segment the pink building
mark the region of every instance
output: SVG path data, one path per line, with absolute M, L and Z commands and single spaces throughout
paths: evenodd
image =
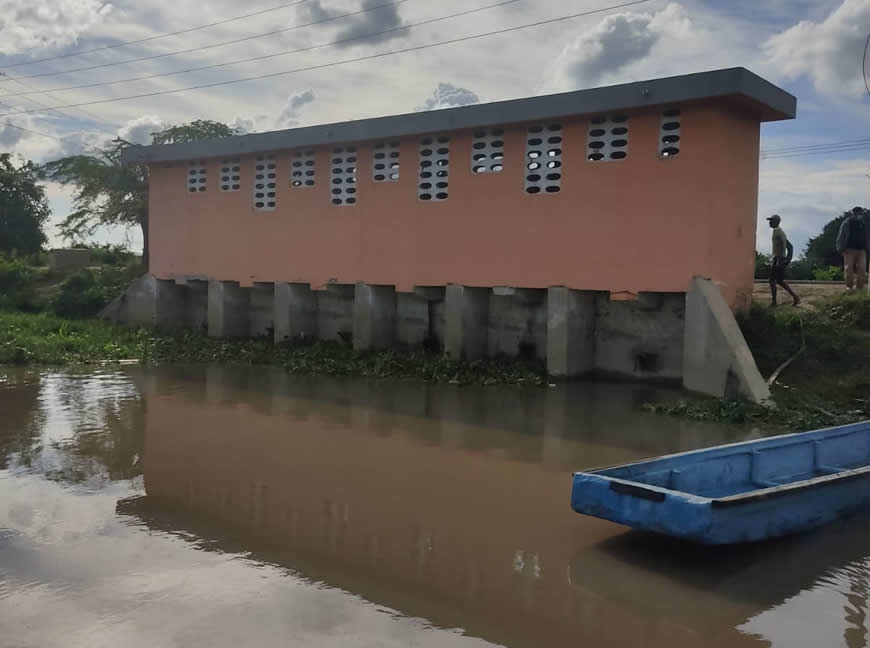
M 153 277 L 191 287 L 198 280 L 212 302 L 200 318 L 214 335 L 249 334 L 273 328 L 279 339 L 301 335 L 330 338 L 349 327 L 358 348 L 420 342 L 421 335 L 438 338 L 450 352 L 470 356 L 528 351 L 547 358 L 548 308 L 564 297 L 573 304 L 596 303 L 579 326 L 606 332 L 608 321 L 620 320 L 614 335 L 645 339 L 682 319 L 684 297 L 695 275 L 713 279 L 732 309 L 747 306 L 752 292 L 756 227 L 760 122 L 794 118 L 795 98 L 744 69 L 738 68 L 548 96 L 257 134 L 188 144 L 144 147 L 129 151 L 126 160 L 150 165 L 150 249 Z M 680 375 L 680 359 L 659 352 L 615 359 L 608 350 L 588 350 L 582 367 L 632 374 L 655 365 L 665 378 Z M 360 310 L 374 309 L 369 324 L 352 325 Z M 241 319 L 231 314 L 242 301 L 251 308 Z M 665 314 L 649 329 L 650 313 Z M 451 298 L 463 314 L 449 315 Z M 497 303 L 508 298 L 516 308 Z

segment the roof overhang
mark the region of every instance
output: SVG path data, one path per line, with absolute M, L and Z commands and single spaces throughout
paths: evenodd
M 727 69 L 521 99 L 352 121 L 179 144 L 143 146 L 124 150 L 124 163 L 157 163 L 202 158 L 236 156 L 278 150 L 302 148 L 418 135 L 428 133 L 564 118 L 578 115 L 604 113 L 719 99 L 730 99 L 761 122 L 791 119 L 796 116 L 797 98 L 744 68 Z

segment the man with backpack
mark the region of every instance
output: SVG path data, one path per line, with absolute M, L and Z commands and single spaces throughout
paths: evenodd
M 776 214 L 766 219 L 773 230 L 772 235 L 772 257 L 769 281 L 773 307 L 777 307 L 777 284 L 787 291 L 793 299 L 793 305 L 797 306 L 801 300 L 785 280 L 785 269 L 791 262 L 793 255 L 793 246 L 780 226 L 781 217 Z
M 865 211 L 860 207 L 855 207 L 841 225 L 837 239 L 837 250 L 843 255 L 845 272 L 845 278 L 847 289 L 852 290 L 856 285 L 859 290 L 865 289 L 868 279 L 867 269 L 868 253 L 870 249 L 870 232 L 862 217 Z

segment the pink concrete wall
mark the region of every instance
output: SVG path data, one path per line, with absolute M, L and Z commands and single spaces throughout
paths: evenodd
M 694 274 L 716 279 L 732 306 L 743 307 L 751 295 L 757 206 L 759 121 L 721 103 L 682 106 L 681 154 L 666 160 L 658 157 L 660 111 L 630 113 L 629 155 L 624 161 L 595 163 L 586 161 L 587 117 L 564 120 L 563 186 L 559 194 L 529 195 L 524 192 L 526 126 L 506 128 L 504 170 L 501 174 L 472 174 L 470 132 L 450 132 L 449 200 L 430 204 L 417 199 L 419 137 L 402 139 L 400 181 L 376 184 L 371 180 L 372 143 L 358 143 L 358 203 L 352 207 L 330 205 L 330 147 L 316 151 L 317 186 L 300 190 L 289 186 L 291 151 L 278 151 L 278 205 L 274 212 L 257 212 L 252 206 L 253 157 L 243 158 L 240 192 L 219 193 L 220 160 L 209 160 L 208 192 L 191 194 L 186 189 L 187 164 L 156 165 L 151 168 L 151 256 L 153 273 L 161 278 L 195 275 L 243 283 L 282 281 L 309 283 L 316 289 L 328 282 L 388 284 L 406 292 L 416 286 L 455 284 L 544 288 L 556 284 L 582 290 L 684 292 Z

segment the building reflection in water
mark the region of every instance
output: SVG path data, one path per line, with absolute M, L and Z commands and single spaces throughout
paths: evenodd
M 119 510 L 164 531 L 198 534 L 223 551 L 246 551 L 259 560 L 283 565 L 310 579 L 351 591 L 384 606 L 505 645 L 542 646 L 585 639 L 606 645 L 697 646 L 701 639 L 708 645 L 764 645 L 735 627 L 809 584 L 819 574 L 808 564 L 783 579 L 762 566 L 773 556 L 803 556 L 799 543 L 780 549 L 756 548 L 742 559 L 719 555 L 735 576 L 731 588 L 721 585 L 728 578 L 698 557 L 682 568 L 683 550 L 611 524 L 573 514 L 569 505 L 570 471 L 747 438 L 747 432 L 640 414 L 639 404 L 657 395 L 648 387 L 576 385 L 547 390 L 490 389 L 291 377 L 275 371 L 265 389 L 261 373 L 209 368 L 200 389 L 164 389 L 162 381 L 140 380 L 145 404 L 144 497 L 119 502 Z M 755 593 L 739 585 L 762 576 L 781 584 Z

